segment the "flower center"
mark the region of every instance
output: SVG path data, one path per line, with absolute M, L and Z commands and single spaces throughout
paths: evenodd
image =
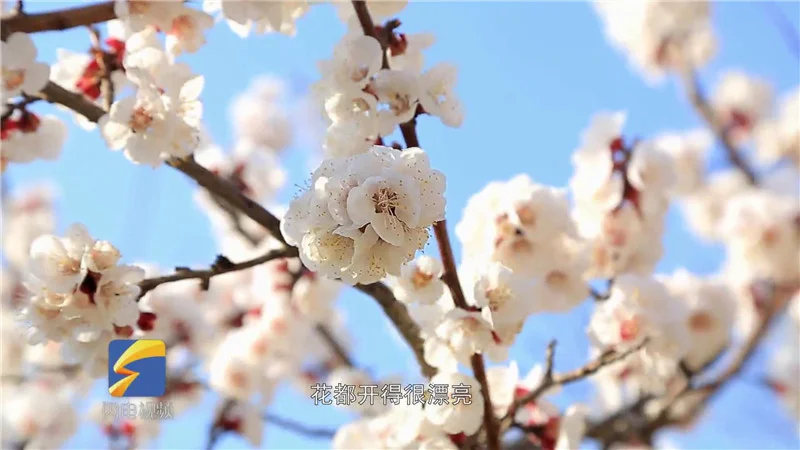
M 369 72 L 369 68 L 367 67 L 361 66 L 363 67 L 358 67 L 354 69 L 351 73 L 350 78 L 353 82 L 359 82 L 363 80 L 367 75 Z
M 528 226 L 533 226 L 536 222 L 536 215 L 533 209 L 528 206 L 524 206 L 519 208 L 516 212 L 519 218 L 521 223 Z
M 512 294 L 511 290 L 507 287 L 502 285 L 495 288 L 487 290 L 485 293 L 489 301 L 489 306 L 492 311 L 496 311 L 501 308 L 512 298 Z
M 141 15 L 146 14 L 149 10 L 151 5 L 149 0 L 129 0 L 128 2 L 129 12 L 132 14 Z
M 693 330 L 698 332 L 707 331 L 713 326 L 713 320 L 710 314 L 706 311 L 698 311 L 691 315 L 689 319 L 689 327 Z
M 399 204 L 399 201 L 397 193 L 386 188 L 382 188 L 373 194 L 372 198 L 375 208 L 375 213 L 383 214 L 388 212 L 390 216 L 394 216 L 396 212 L 396 208 Z
M 153 121 L 153 117 L 144 109 L 146 108 L 140 106 L 135 109 L 131 117 L 129 124 L 130 128 L 135 132 L 142 132 L 147 130 Z
M 547 274 L 545 280 L 547 284 L 556 287 L 560 287 L 566 284 L 568 277 L 564 272 L 557 270 L 551 272 Z
M 80 261 L 69 258 L 65 258 L 58 263 L 57 267 L 59 274 L 66 276 L 70 275 L 74 275 L 80 272 Z
M 20 87 L 24 83 L 25 79 L 25 69 L 7 69 L 3 68 L 2 73 L 4 85 L 6 90 L 14 90 Z
M 410 109 L 410 96 L 395 92 L 390 95 L 390 109 L 397 115 L 404 113 Z
M 640 332 L 640 323 L 638 317 L 631 317 L 633 318 L 626 319 L 621 322 L 619 331 L 620 335 L 620 339 L 624 342 L 629 342 L 637 338 Z
M 414 272 L 412 276 L 411 281 L 413 285 L 416 289 L 421 289 L 429 285 L 434 275 L 423 272 L 417 268 Z
M 194 29 L 194 23 L 188 15 L 183 15 L 176 18 L 172 21 L 172 26 L 170 34 L 180 37 L 185 37 L 193 33 Z

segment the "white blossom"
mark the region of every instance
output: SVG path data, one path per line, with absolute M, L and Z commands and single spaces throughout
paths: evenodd
M 531 297 L 533 289 L 533 283 L 527 278 L 517 274 L 501 264 L 494 262 L 483 268 L 479 269 L 476 274 L 473 292 L 473 300 L 478 307 L 484 310 L 485 317 L 489 320 L 493 327 L 514 324 L 524 321 L 527 316 L 537 309 L 536 299 Z
M 24 111 L 20 113 L 16 112 L 2 122 L 0 154 L 0 173 L 6 170 L 8 163 L 27 163 L 38 159 L 45 160 L 56 160 L 60 156 L 67 134 L 67 129 L 63 121 L 52 115 L 48 115 L 41 117 L 29 111 Z
M 800 236 L 797 231 L 797 219 L 800 214 L 800 208 L 794 198 L 775 195 L 764 191 L 753 191 L 737 196 L 729 200 L 720 228 L 720 233 L 726 245 L 729 263 L 746 284 L 749 280 L 768 279 L 790 286 L 800 281 L 800 261 L 797 257 L 800 252 Z
M 590 126 L 583 134 L 580 148 L 573 155 L 574 174 L 570 181 L 570 187 L 575 198 L 574 218 L 580 234 L 591 242 L 590 273 L 595 276 L 610 277 L 622 272 L 650 273 L 662 254 L 661 240 L 668 203 L 668 195 L 674 186 L 675 176 L 671 158 L 652 141 L 639 142 L 627 149 L 620 133 L 625 117 L 623 113 L 602 113 L 593 117 Z
M 454 91 L 455 84 L 457 79 L 457 70 L 455 66 L 443 62 L 431 68 L 420 76 L 420 104 L 426 113 L 439 117 L 443 124 L 452 127 L 460 127 L 463 121 L 463 113 L 461 103 Z
M 176 92 L 172 90 L 162 94 L 154 78 L 142 69 L 128 68 L 128 76 L 135 76 L 138 87 L 135 96 L 130 96 L 114 102 L 109 113 L 100 119 L 99 124 L 101 132 L 109 147 L 114 150 L 124 149 L 126 157 L 135 163 L 158 166 L 164 157 L 186 157 L 194 151 L 199 142 L 199 123 L 202 112 L 202 105 L 198 99 L 203 86 L 203 76 L 194 77 L 182 84 Z
M 468 435 L 475 433 L 480 427 L 483 421 L 483 398 L 481 394 L 481 387 L 475 378 L 456 372 L 439 372 L 431 378 L 430 384 L 444 384 L 448 386 L 448 404 L 442 404 L 433 403 L 426 405 L 425 414 L 430 422 L 441 427 L 446 433 L 453 434 L 462 432 Z M 459 385 L 469 386 L 469 399 L 453 400 L 453 387 Z
M 11 446 L 15 444 L 24 443 L 26 447 L 35 448 L 55 448 L 63 446 L 69 438 L 74 435 L 78 428 L 79 420 L 77 412 L 71 404 L 66 391 L 61 389 L 61 385 L 51 385 L 47 383 L 31 383 L 23 388 L 15 389 L 5 389 L 0 410 L 3 433 L 2 439 L 3 447 Z
M 431 335 L 426 337 L 424 344 L 424 358 L 429 364 L 442 370 L 455 370 L 458 363 L 469 364 L 470 357 L 474 354 L 483 352 L 489 347 L 493 340 L 491 325 L 479 312 L 456 308 L 447 313 Z
M 195 53 L 206 42 L 203 34 L 205 30 L 212 27 L 214 22 L 212 17 L 206 13 L 201 11 L 186 7 L 181 7 L 177 13 L 171 18 L 171 27 L 166 30 L 166 48 L 170 55 L 174 57 L 182 53 Z
M 114 10 L 115 16 L 131 31 L 136 32 L 148 27 L 154 27 L 163 30 L 169 30 L 172 18 L 183 9 L 181 2 L 177 0 L 114 0 Z
M 796 88 L 783 97 L 776 117 L 771 118 L 763 121 L 755 128 L 754 133 L 756 144 L 755 156 L 763 163 L 770 164 L 785 158 L 792 162 L 796 167 L 800 168 L 800 124 L 800 88 Z
M 662 278 L 671 294 L 677 300 L 685 303 L 689 311 L 686 325 L 691 337 L 692 345 L 683 359 L 687 367 L 695 371 L 704 368 L 706 364 L 711 362 L 729 345 L 730 337 L 730 331 L 734 324 L 735 315 L 737 311 L 731 291 L 721 280 L 710 278 L 701 278 L 683 269 L 674 272 L 671 276 Z
M 438 260 L 426 255 L 420 255 L 414 260 L 405 264 L 401 267 L 400 276 L 395 278 L 395 284 L 393 291 L 397 299 L 408 304 L 418 302 L 426 305 L 430 305 L 438 301 L 444 293 L 445 287 L 444 283 L 440 279 L 443 272 L 442 263 Z
M 19 270 L 23 270 L 27 263 L 31 244 L 38 236 L 54 232 L 56 224 L 55 203 L 56 192 L 52 186 L 45 184 L 37 184 L 25 188 L 13 193 L 4 199 L 2 237 L 3 253 L 12 266 Z
M 408 149 L 400 151 L 385 147 L 375 146 L 367 153 L 347 158 L 335 158 L 324 161 L 311 178 L 312 187 L 291 203 L 285 218 L 281 224 L 283 235 L 291 245 L 299 246 L 301 259 L 312 270 L 332 278 L 340 278 L 347 283 L 370 283 L 383 278 L 386 274 L 399 275 L 402 264 L 412 259 L 417 250 L 423 247 L 428 238 L 427 227 L 444 217 L 444 176 L 439 172 L 431 169 L 427 156 L 421 149 Z
M 488 259 L 499 262 L 513 270 L 527 275 L 538 276 L 546 274 L 552 267 L 553 255 L 565 252 L 568 240 L 575 235 L 574 226 L 569 215 L 569 207 L 565 190 L 535 184 L 527 175 L 519 175 L 504 183 L 492 182 L 469 200 L 463 214 L 463 218 L 456 226 L 456 234 L 464 245 L 465 259 L 480 261 Z
M 266 33 L 277 32 L 288 35 L 295 35 L 295 22 L 307 12 L 310 2 L 303 0 L 283 0 L 266 2 L 258 0 L 204 0 L 203 5 L 204 12 L 212 13 L 221 12 L 233 32 L 243 38 L 249 35 L 251 31 L 262 34 Z
M 29 335 L 32 343 L 40 342 L 45 339 L 65 342 L 64 352 L 81 361 L 89 360 L 105 350 L 102 346 L 113 336 L 130 337 L 140 313 L 136 301 L 140 291 L 138 283 L 144 277 L 144 270 L 135 266 L 117 265 L 121 256 L 118 250 L 106 241 L 98 241 L 92 238 L 84 226 L 77 224 L 70 227 L 63 238 L 51 235 L 40 236 L 32 243 L 28 270 L 30 277 L 26 285 L 31 294 L 20 315 L 30 326 Z
M 688 308 L 671 296 L 663 284 L 650 278 L 631 275 L 623 275 L 616 278 L 609 298 L 599 304 L 591 318 L 588 330 L 591 340 L 603 350 L 627 351 L 647 340 L 642 350 L 634 355 L 640 356 L 646 366 L 646 377 L 655 384 L 674 374 L 680 359 L 684 357 L 689 350 L 690 338 L 688 327 Z
M 729 130 L 730 137 L 736 142 L 743 142 L 751 137 L 754 128 L 763 120 L 766 119 L 771 111 L 773 99 L 772 87 L 764 80 L 752 77 L 744 72 L 736 70 L 726 72 L 720 77 L 711 95 L 710 104 L 718 118 Z
M 713 57 L 716 49 L 716 44 L 710 18 L 711 8 L 709 1 L 641 0 L 605 1 L 597 0 L 593 3 L 605 26 L 605 31 L 612 44 L 629 55 L 630 62 L 643 73 L 648 82 L 655 84 L 663 79 L 665 72 L 681 70 L 684 66 L 701 67 Z
M 7 37 L 0 45 L 0 55 L 2 55 L 2 91 L 0 91 L 0 98 L 4 101 L 25 93 L 33 95 L 43 89 L 49 79 L 50 69 L 47 64 L 36 61 L 37 51 L 35 44 L 28 34 L 16 32 Z
M 676 180 L 673 190 L 674 194 L 681 196 L 691 194 L 703 186 L 705 175 L 705 157 L 713 143 L 713 135 L 707 130 L 699 129 L 681 133 L 665 133 L 654 138 L 654 145 L 664 151 L 672 158 Z
M 262 76 L 253 80 L 244 92 L 234 99 L 230 107 L 230 115 L 237 139 L 254 148 L 263 149 L 270 152 L 279 152 L 289 146 L 292 140 L 292 129 L 288 114 L 284 105 L 286 88 L 285 84 L 281 79 L 268 76 Z

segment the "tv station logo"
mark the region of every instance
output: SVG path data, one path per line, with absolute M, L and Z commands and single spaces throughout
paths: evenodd
M 164 395 L 166 388 L 166 346 L 162 340 L 110 340 L 108 351 L 109 360 L 108 375 L 109 393 L 115 397 L 158 397 Z

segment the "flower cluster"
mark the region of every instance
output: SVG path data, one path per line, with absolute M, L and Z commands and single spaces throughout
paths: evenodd
M 690 336 L 688 332 L 688 309 L 686 304 L 672 298 L 667 288 L 663 283 L 648 277 L 632 275 L 622 275 L 616 278 L 609 298 L 598 305 L 593 314 L 588 328 L 591 339 L 600 352 L 612 350 L 622 352 L 644 344 L 644 349 L 631 355 L 625 363 L 641 370 L 641 376 L 635 379 L 648 390 L 661 388 L 676 373 L 679 361 L 688 353 L 690 346 Z
M 118 264 L 121 256 L 118 250 L 107 241 L 98 241 L 91 237 L 83 225 L 77 224 L 70 227 L 63 237 L 44 235 L 37 238 L 31 245 L 28 271 L 29 277 L 26 283 L 29 295 L 21 312 L 21 318 L 27 323 L 29 340 L 32 344 L 50 341 L 64 342 L 64 351 L 70 360 L 92 364 L 97 370 L 104 371 L 107 360 L 106 350 L 108 341 L 115 338 L 126 338 L 132 336 L 139 316 L 139 310 L 136 301 L 141 291 L 137 284 L 143 278 L 144 272 L 141 268 Z
M 256 0 L 204 0 L 203 5 L 204 12 L 213 13 L 220 12 L 226 20 L 232 31 L 241 37 L 247 37 L 251 31 L 259 34 L 277 32 L 288 35 L 295 35 L 295 22 L 306 13 L 312 2 L 305 0 L 280 0 L 267 2 Z
M 643 72 L 648 81 L 654 83 L 661 80 L 666 71 L 679 71 L 688 67 L 698 67 L 706 63 L 715 53 L 716 43 L 710 19 L 711 7 L 710 2 L 703 0 L 643 0 L 603 1 L 597 0 L 594 5 L 605 26 L 606 33 L 611 43 L 628 54 L 633 65 Z
M 324 106 L 325 116 L 330 124 L 326 132 L 323 146 L 329 156 L 348 156 L 365 152 L 383 137 L 389 135 L 396 126 L 408 122 L 421 112 L 439 117 L 444 124 L 453 127 L 459 127 L 464 119 L 461 104 L 454 91 L 458 71 L 453 65 L 441 63 L 420 74 L 420 67 L 396 68 L 388 69 L 382 64 L 385 56 L 378 39 L 368 36 L 350 34 L 338 43 L 331 60 L 321 62 L 319 67 L 324 77 L 314 86 L 316 96 Z M 403 50 L 388 50 L 397 57 Z
M 367 152 L 353 156 L 328 159 L 313 173 L 310 188 L 292 202 L 281 225 L 283 234 L 288 243 L 299 248 L 302 261 L 309 269 L 332 278 L 339 278 L 350 284 L 376 282 L 388 274 L 399 275 L 402 264 L 411 260 L 419 249 L 423 248 L 428 239 L 428 227 L 444 217 L 445 201 L 444 197 L 445 179 L 441 173 L 430 168 L 428 157 L 423 150 L 416 148 L 401 151 L 386 147 L 374 146 Z
M 456 225 L 456 233 L 464 247 L 466 265 L 475 267 L 478 278 L 485 277 L 485 270 L 507 272 L 497 266 L 493 269 L 484 261 L 496 261 L 532 283 L 518 294 L 524 297 L 532 296 L 536 304 L 535 311 L 567 311 L 586 298 L 589 292 L 584 275 L 588 261 L 582 254 L 582 245 L 577 234 L 575 224 L 570 216 L 566 191 L 534 183 L 527 175 L 520 175 L 504 183 L 492 182 L 469 200 L 463 214 L 463 219 Z M 476 291 L 478 298 L 485 295 Z
M 652 140 L 626 144 L 622 136 L 622 128 L 625 118 L 623 113 L 600 113 L 593 118 L 589 127 L 583 134 L 581 145 L 571 156 L 575 170 L 569 184 L 575 200 L 573 215 L 580 235 L 591 241 L 591 275 L 609 278 L 624 272 L 651 273 L 663 251 L 661 241 L 668 204 L 669 193 L 673 188 L 675 177 L 672 158 Z
M 30 36 L 24 33 L 13 33 L 0 44 L 0 53 L 2 57 L 2 84 L 0 88 L 0 100 L 9 104 L 5 107 L 14 109 L 4 114 L 0 127 L 0 140 L 2 144 L 0 151 L 0 172 L 5 172 L 8 163 L 26 163 L 37 159 L 54 160 L 59 156 L 66 137 L 66 130 L 62 122 L 51 115 L 41 116 L 29 111 L 26 106 L 14 106 L 12 100 L 22 95 L 34 95 L 46 86 L 51 69 L 47 64 L 36 61 L 37 50 Z
M 138 42 L 140 38 L 133 38 L 130 43 L 125 42 L 131 34 L 129 29 L 119 20 L 112 20 L 106 23 L 107 34 L 106 39 L 88 52 L 78 53 L 62 48 L 57 49 L 57 60 L 52 66 L 50 76 L 51 81 L 68 90 L 81 94 L 88 100 L 100 106 L 103 102 L 102 93 L 102 83 L 107 74 L 114 92 L 120 92 L 130 84 L 125 75 L 123 64 L 126 47 L 136 48 L 142 45 Z M 84 129 L 92 131 L 96 125 L 78 113 L 74 113 L 76 122 Z
M 177 63 L 170 63 L 157 40 L 152 39 L 153 29 L 146 29 L 128 39 L 142 42 L 141 48 L 127 48 L 125 59 L 126 76 L 136 86 L 134 94 L 114 102 L 109 113 L 101 118 L 98 124 L 109 148 L 116 150 L 124 149 L 126 157 L 135 163 L 156 166 L 166 157 L 188 157 L 199 145 L 199 130 L 203 104 L 198 100 L 204 84 L 204 77 L 192 75 L 187 65 Z

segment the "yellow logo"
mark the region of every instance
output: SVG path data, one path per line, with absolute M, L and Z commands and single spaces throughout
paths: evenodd
M 115 360 L 113 367 L 109 367 L 109 393 L 115 397 L 131 397 L 158 396 L 163 395 L 166 383 L 166 348 L 164 342 L 159 340 L 114 340 L 109 343 L 109 364 Z

